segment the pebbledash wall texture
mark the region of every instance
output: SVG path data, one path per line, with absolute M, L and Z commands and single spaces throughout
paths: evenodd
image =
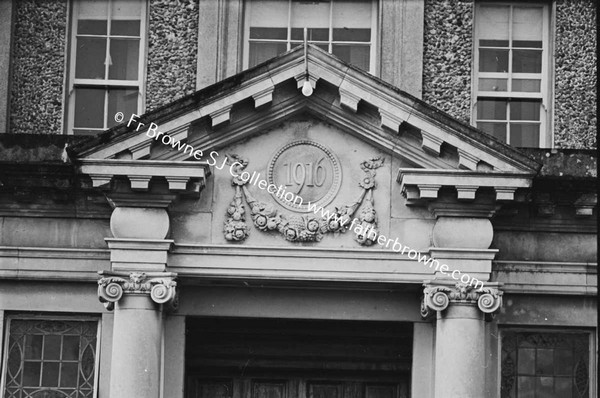
M 61 133 L 64 114 L 66 47 L 68 5 L 66 0 L 21 0 L 16 3 L 11 89 L 10 126 L 12 133 Z M 557 0 L 555 10 L 555 33 L 554 136 L 555 146 L 565 148 L 596 148 L 596 58 L 596 13 L 594 0 Z M 466 122 L 470 121 L 471 99 L 474 0 L 425 0 L 423 87 L 423 100 Z M 193 92 L 196 86 L 199 11 L 198 0 L 150 0 L 146 97 L 146 110 L 149 111 Z
M 597 61 L 596 2 L 592 0 L 559 0 L 556 7 L 555 76 L 554 142 L 557 147 L 570 148 L 593 148 L 597 147 L 596 134 L 597 120 L 596 116 L 597 80 Z
M 423 63 L 423 100 L 466 122 L 470 122 L 472 64 L 473 32 L 473 1 L 465 0 L 444 1 L 440 0 L 425 0 L 425 7 Z
M 15 133 L 62 133 L 66 74 L 66 43 L 68 19 L 68 1 L 32 0 L 21 0 L 16 3 L 12 66 L 10 116 L 10 132 Z M 191 93 L 196 90 L 196 75 L 199 13 L 198 0 L 149 0 L 149 20 L 146 109 L 148 111 Z
M 556 0 L 554 47 L 555 60 L 554 95 L 554 143 L 557 148 L 595 148 L 597 144 L 596 139 L 596 98 L 597 94 L 596 11 L 594 0 Z M 466 122 L 470 121 L 473 37 L 474 0 L 426 0 L 425 5 L 423 87 L 423 100 Z
M 146 110 L 149 111 L 196 91 L 197 52 L 198 46 L 198 29 L 199 13 L 198 0 L 150 0 L 149 13 L 149 36 L 146 95 Z
M 12 57 L 11 99 L 10 106 L 10 132 L 15 133 L 61 133 L 63 114 L 63 99 L 65 82 L 67 18 L 67 1 L 22 0 L 16 2 Z

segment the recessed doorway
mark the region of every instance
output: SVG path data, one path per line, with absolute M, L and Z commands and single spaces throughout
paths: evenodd
M 269 319 L 231 318 L 187 318 L 186 326 L 186 398 L 408 398 L 410 393 L 410 371 L 412 360 L 413 327 L 411 323 Z

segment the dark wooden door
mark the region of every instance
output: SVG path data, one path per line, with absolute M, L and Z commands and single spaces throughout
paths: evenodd
M 296 378 L 284 379 L 238 378 L 209 379 L 199 377 L 191 379 L 188 385 L 188 398 L 408 398 L 408 380 L 399 380 L 395 383 L 390 382 L 363 381 L 304 379 Z
M 187 320 L 186 345 L 186 398 L 408 398 L 412 347 L 412 324 L 377 322 L 309 321 L 301 320 L 257 319 L 191 318 Z

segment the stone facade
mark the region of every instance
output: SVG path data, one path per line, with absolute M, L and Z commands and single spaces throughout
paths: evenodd
M 146 110 L 149 111 L 194 92 L 196 87 L 196 74 L 198 39 L 198 29 L 199 11 L 198 0 L 187 0 L 183 2 L 178 0 L 151 0 L 149 6 L 149 35 L 146 96 Z
M 95 136 L 0 134 L 0 342 L 8 341 L 0 355 L 11 366 L 0 371 L 1 396 L 35 395 L 45 377 L 12 377 L 32 361 L 25 346 L 34 336 L 64 360 L 64 342 L 45 344 L 66 334 L 65 325 L 86 322 L 85 342 L 68 362 L 86 367 L 84 391 L 65 394 L 109 398 L 181 398 L 215 396 L 359 398 L 514 398 L 520 383 L 518 356 L 520 340 L 565 356 L 563 339 L 576 346 L 570 370 L 557 376 L 571 383 L 579 396 L 596 396 L 597 284 L 597 155 L 590 150 L 519 150 L 493 139 L 469 125 L 473 15 L 473 1 L 381 0 L 389 12 L 399 12 L 382 26 L 393 29 L 396 22 L 424 12 L 424 43 L 385 56 L 384 80 L 359 71 L 316 47 L 296 48 L 253 69 L 238 71 L 243 2 L 239 0 L 149 0 L 146 112 L 130 125 L 122 124 Z M 38 42 L 32 23 L 54 16 L 63 33 L 39 33 L 40 37 L 65 37 L 67 7 L 60 2 L 62 15 L 46 2 L 15 2 L 15 87 L 36 88 L 25 79 L 43 56 L 23 49 Z M 62 110 L 48 112 L 46 93 L 34 97 L 11 96 L 17 133 L 52 115 L 60 121 Z M 414 87 L 396 87 L 389 82 L 407 78 L 408 54 L 418 55 L 423 56 L 422 93 Z M 282 188 L 321 207 L 312 210 L 274 193 Z M 382 34 L 393 42 L 417 34 L 404 25 L 402 34 Z M 559 3 L 560 12 L 579 13 L 576 3 Z M 53 76 L 63 91 L 65 69 Z M 308 95 L 301 89 L 307 80 L 314 85 Z M 37 119 L 15 120 L 26 111 Z M 44 355 L 34 362 L 60 362 Z M 55 391 L 64 387 L 58 371 Z M 557 359 L 552 369 L 566 365 Z
M 597 144 L 597 120 L 596 116 L 597 92 L 597 27 L 596 18 L 597 2 L 590 0 L 559 0 L 556 7 L 555 56 L 554 65 L 555 69 L 554 142 L 557 147 L 566 148 L 595 148 Z
M 50 1 L 25 0 L 16 2 L 13 50 L 10 111 L 10 133 L 62 134 L 63 106 L 66 58 L 67 10 L 67 1 Z

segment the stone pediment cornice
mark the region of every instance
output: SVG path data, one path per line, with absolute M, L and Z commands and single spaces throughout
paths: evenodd
M 481 162 L 495 171 L 518 172 L 536 172 L 540 165 L 519 151 L 454 118 L 369 74 L 351 66 L 311 45 L 308 52 L 309 81 L 317 89 L 311 97 L 296 95 L 289 98 L 287 107 L 294 110 L 309 109 L 319 98 L 319 85 L 334 87 L 340 98 L 334 105 L 344 111 L 346 119 L 352 119 L 361 111 L 359 104 L 363 102 L 375 107 L 379 117 L 379 128 L 392 137 L 401 134 L 401 126 L 409 125 L 419 130 L 421 136 L 419 155 L 410 161 L 422 167 L 431 167 L 440 154 L 444 145 L 455 148 L 458 158 L 457 168 L 475 170 Z M 278 105 L 286 101 L 273 102 L 273 94 L 279 86 L 291 80 L 300 88 L 305 78 L 303 51 L 298 48 L 268 62 L 234 76 L 173 103 L 141 116 L 138 120 L 146 126 L 135 132 L 136 124 L 129 127 L 122 125 L 112 129 L 100 136 L 97 140 L 71 148 L 71 154 L 81 158 L 113 158 L 125 150 L 130 151 L 134 160 L 150 156 L 149 145 L 152 139 L 144 134 L 145 129 L 152 121 L 160 126 L 159 130 L 179 140 L 188 140 L 192 124 L 206 117 L 208 130 L 220 128 L 218 136 L 227 136 L 229 128 L 235 129 L 232 117 L 236 105 L 244 101 L 252 100 L 255 109 Z M 290 112 L 283 112 L 278 116 L 264 115 L 253 128 L 246 128 L 234 136 L 237 141 L 257 133 L 261 128 L 261 122 L 267 124 L 290 116 Z M 184 155 L 171 150 L 168 156 L 179 158 Z M 196 148 L 209 150 L 215 147 L 194 144 Z M 364 132 L 365 140 L 371 140 L 370 133 Z M 196 135 L 193 139 L 200 143 L 204 139 Z M 214 141 L 217 134 L 206 134 L 214 137 L 204 142 Z M 419 157 L 430 160 L 419 162 Z M 322 116 L 326 119 L 331 115 L 327 113 Z
M 198 195 L 206 183 L 206 179 L 210 174 L 210 170 L 206 162 L 191 162 L 147 160 L 98 159 L 79 159 L 77 167 L 79 173 L 89 176 L 92 182 L 92 187 L 107 191 L 111 190 L 111 181 L 116 177 L 126 178 L 129 182 L 129 192 L 114 190 L 110 196 L 115 201 L 126 203 L 129 197 L 136 193 L 151 194 L 153 204 L 161 208 L 169 204 L 176 194 Z M 164 179 L 166 183 L 166 189 L 159 193 L 151 193 L 151 182 L 153 178 Z M 138 199 L 134 199 L 132 203 L 136 204 Z

